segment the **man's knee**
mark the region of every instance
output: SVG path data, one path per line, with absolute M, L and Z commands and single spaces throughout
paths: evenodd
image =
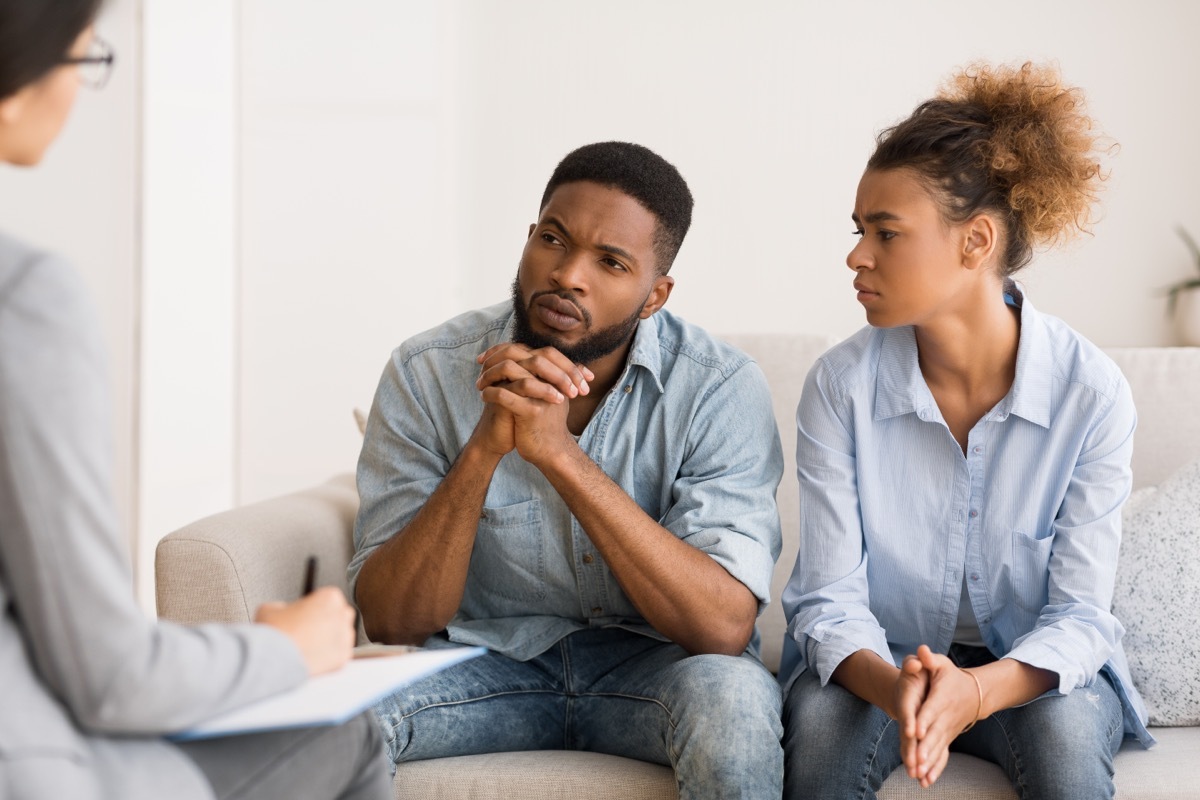
M 778 726 L 782 700 L 779 684 L 760 662 L 752 658 L 720 655 L 701 655 L 689 657 L 678 663 L 679 674 L 671 687 L 676 704 L 695 705 L 702 709 L 705 715 L 719 717 L 765 718 Z
M 750 658 L 718 655 L 702 655 L 684 659 L 672 683 L 669 704 L 676 731 L 676 748 L 684 744 L 695 753 L 707 753 L 706 760 L 711 761 L 714 769 L 737 771 L 744 763 L 782 762 L 781 693 L 777 681 L 758 661 Z

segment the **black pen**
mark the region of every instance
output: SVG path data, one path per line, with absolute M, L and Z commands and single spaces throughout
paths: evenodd
M 316 578 L 317 560 L 316 556 L 309 556 L 307 560 L 304 584 L 303 595 L 310 594 L 316 587 Z

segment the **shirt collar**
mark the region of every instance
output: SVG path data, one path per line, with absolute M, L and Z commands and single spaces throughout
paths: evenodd
M 657 312 L 649 317 L 640 321 L 635 333 L 634 338 L 627 359 L 625 374 L 629 373 L 635 365 L 644 368 L 651 376 L 660 394 L 665 391 L 661 381 L 662 353 L 659 340 Z
M 998 410 L 1003 414 L 1015 414 L 1046 429 L 1050 426 L 1054 361 L 1048 328 L 1043 317 L 1025 296 L 1022 287 L 1015 282 L 1006 280 L 1005 289 L 1014 299 L 1015 303 L 1021 310 L 1021 329 L 1014 384 Z
M 1049 427 L 1053 362 L 1048 331 L 1041 315 L 1025 297 L 1022 287 L 1014 281 L 1005 280 L 1004 290 L 1021 312 L 1021 327 L 1014 383 L 1006 396 L 988 418 L 1002 419 L 1013 413 L 1043 427 Z M 924 418 L 937 406 L 920 371 L 914 330 L 911 325 L 884 330 L 877 371 L 874 419 L 879 420 L 914 412 Z
M 880 420 L 912 413 L 921 414 L 936 405 L 919 369 L 918 352 L 913 326 L 883 329 L 877 370 L 874 419 Z

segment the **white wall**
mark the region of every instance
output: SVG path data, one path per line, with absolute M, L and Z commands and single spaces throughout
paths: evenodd
M 144 66 L 142 175 L 144 200 L 142 220 L 142 304 L 139 440 L 139 530 L 140 596 L 150 606 L 154 549 L 161 536 L 195 519 L 230 507 L 235 501 L 237 278 L 236 16 L 235 0 L 207 0 L 185 3 L 175 0 L 143 0 Z
M 368 408 L 380 373 L 391 349 L 407 336 L 444 319 L 461 306 L 458 271 L 461 220 L 454 219 L 449 177 L 454 174 L 454 139 L 447 113 L 454 64 L 446 56 L 455 32 L 453 9 L 435 1 L 360 0 L 339 4 L 336 15 L 325 2 L 258 0 L 241 4 L 240 75 L 241 199 L 238 496 L 245 501 L 288 491 L 354 468 L 361 441 L 352 417 L 353 407 Z

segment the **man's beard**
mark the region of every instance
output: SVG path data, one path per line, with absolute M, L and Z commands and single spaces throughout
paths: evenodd
M 590 313 L 577 304 L 572 293 L 564 289 L 534 293 L 528 306 L 523 301 L 518 275 L 512 283 L 512 301 L 515 318 L 513 341 L 534 349 L 552 346 L 573 362 L 579 364 L 589 364 L 612 353 L 630 342 L 641 318 L 641 311 L 644 304 L 640 304 L 626 320 L 588 334 L 574 345 L 567 345 L 556 336 L 539 334 L 533 330 L 530 323 L 529 308 L 538 297 L 548 294 L 553 294 L 573 304 L 580 313 L 585 328 L 590 330 L 592 322 Z

